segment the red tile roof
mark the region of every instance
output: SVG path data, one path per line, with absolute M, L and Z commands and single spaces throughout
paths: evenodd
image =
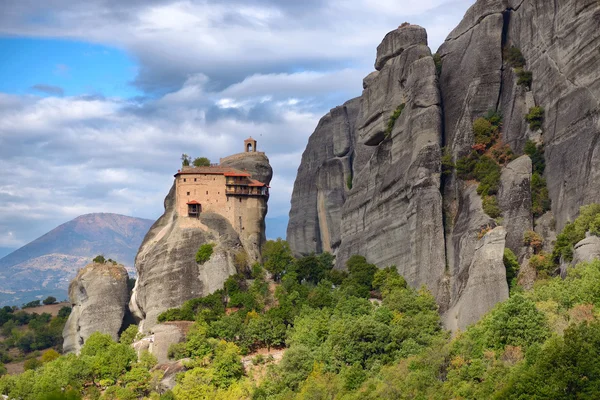
M 196 200 L 192 200 L 192 201 L 186 203 L 189 205 L 198 205 L 201 204 L 196 201 Z
M 216 167 L 210 166 L 212 167 L 194 167 L 186 168 L 183 170 L 179 170 L 175 175 L 176 178 L 178 175 L 189 174 L 210 174 L 214 175 L 237 174 L 248 174 L 244 172 L 233 168 L 227 167 L 220 167 L 214 166 Z
M 251 174 L 244 172 L 227 172 L 223 174 L 225 175 L 223 176 L 230 177 L 251 177 Z
M 250 179 L 250 183 L 251 182 L 248 186 L 253 187 L 262 187 L 267 186 L 267 185 L 259 181 L 252 179 Z

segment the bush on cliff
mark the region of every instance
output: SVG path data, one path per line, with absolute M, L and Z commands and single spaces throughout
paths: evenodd
M 197 263 L 202 264 L 209 260 L 213 253 L 214 244 L 213 243 L 209 243 L 207 244 L 203 244 L 199 249 L 196 254 L 195 258 Z

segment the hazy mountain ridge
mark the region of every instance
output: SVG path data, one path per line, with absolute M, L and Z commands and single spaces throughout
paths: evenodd
M 127 266 L 130 274 L 134 273 L 133 264 L 136 253 L 145 235 L 154 221 L 108 213 L 94 213 L 83 215 L 61 225 L 44 235 L 0 259 L 0 304 L 19 304 L 45 294 L 66 298 L 68 285 L 78 269 L 83 268 L 95 255 L 103 254 L 108 258 L 115 259 Z

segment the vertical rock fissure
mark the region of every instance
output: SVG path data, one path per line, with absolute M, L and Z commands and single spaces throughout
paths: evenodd
M 504 51 L 507 46 L 508 39 L 509 25 L 510 27 L 511 14 L 513 10 L 512 8 L 508 8 L 502 13 L 503 17 L 503 22 L 501 38 L 501 48 L 500 46 L 502 65 L 501 63 L 500 76 L 500 85 L 496 104 L 495 111 L 498 111 L 501 103 L 503 90 L 503 85 L 504 81 L 503 76 L 505 66 L 504 59 Z

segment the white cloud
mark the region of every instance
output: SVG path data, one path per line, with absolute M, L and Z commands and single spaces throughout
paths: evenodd
M 303 150 L 320 117 L 331 108 L 361 93 L 362 79 L 372 70 L 377 46 L 385 34 L 407 20 L 427 27 L 434 51 L 474 0 L 386 0 L 375 2 L 368 0 L 306 0 L 302 2 L 270 0 L 178 0 L 91 0 L 79 3 L 73 0 L 22 0 L 0 4 L 0 33 L 21 36 L 64 38 L 99 43 L 124 49 L 139 63 L 136 84 L 152 95 L 144 101 L 96 97 L 43 97 L 0 93 L 0 248 L 21 245 L 69 219 L 86 212 L 114 212 L 156 219 L 162 211 L 162 201 L 170 186 L 182 152 L 215 160 L 240 150 L 242 140 L 251 135 L 259 140 L 259 148 L 267 152 L 274 170 L 269 211 L 271 219 L 287 216 L 293 183 Z M 69 65 L 56 65 L 55 74 L 69 74 Z

